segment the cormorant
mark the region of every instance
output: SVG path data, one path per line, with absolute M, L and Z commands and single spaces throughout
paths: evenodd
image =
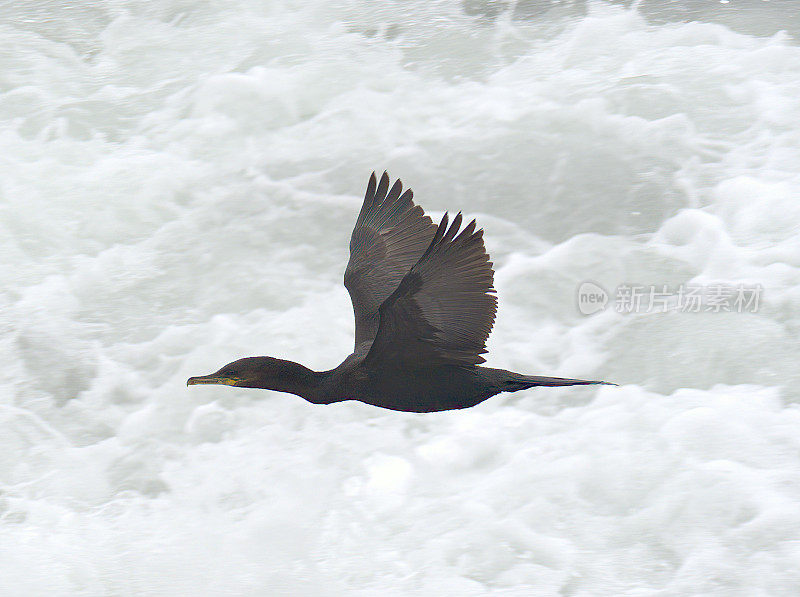
M 609 382 L 534 376 L 479 366 L 495 317 L 497 300 L 494 294 L 492 264 L 483 244 L 483 230 L 477 230 L 474 220 L 461 230 L 462 217 L 460 212 L 450 224 L 446 213 L 437 227 L 418 205 L 413 204 L 411 190 L 402 191 L 400 179 L 389 189 L 390 179 L 385 171 L 378 183 L 373 172 L 350 240 L 350 258 L 344 274 L 344 284 L 350 294 L 355 316 L 355 351 L 333 370 L 317 372 L 295 362 L 264 356 L 243 358 L 228 364 L 210 375 L 189 378 L 187 384 L 221 384 L 293 393 L 312 403 L 323 405 L 352 399 L 396 411 L 431 412 L 471 407 L 501 392 L 512 392 L 536 386 L 558 386 L 604 384 Z

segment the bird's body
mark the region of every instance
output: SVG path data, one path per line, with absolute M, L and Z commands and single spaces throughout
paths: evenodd
M 212 375 L 189 378 L 187 385 L 209 383 L 268 389 L 292 393 L 318 405 L 353 400 L 398 411 L 429 412 L 471 407 L 500 392 L 511 392 L 537 386 L 588 385 L 608 382 L 531 376 L 479 366 L 496 313 L 492 265 L 483 245 L 482 230 L 475 231 L 475 220 L 461 230 L 461 214 L 457 215 L 450 226 L 447 213 L 437 227 L 412 200 L 411 190 L 403 191 L 399 180 L 389 189 L 389 176 L 384 172 L 379 184 L 373 173 L 350 243 L 351 256 L 343 279 L 353 302 L 356 326 L 354 352 L 333 370 L 316 372 L 294 362 L 268 357 L 248 357 L 228 364 Z

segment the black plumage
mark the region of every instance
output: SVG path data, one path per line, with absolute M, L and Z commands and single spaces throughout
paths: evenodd
M 186 384 L 221 384 L 290 392 L 318 405 L 353 400 L 399 411 L 428 412 L 470 407 L 500 392 L 512 392 L 536 386 L 553 386 L 603 384 L 609 382 L 531 376 L 479 366 L 484 360 L 485 344 L 494 322 L 497 303 L 494 293 L 492 264 L 484 247 L 482 230 L 477 230 L 474 220 L 461 229 L 462 217 L 460 213 L 450 222 L 446 213 L 437 227 L 413 201 L 413 194 L 397 180 L 391 188 L 385 171 L 378 183 L 373 173 L 350 241 L 350 257 L 343 280 L 351 296 L 355 318 L 355 351 L 333 370 L 316 372 L 296 363 L 270 357 L 249 357 L 227 364 L 214 374 L 190 378 Z

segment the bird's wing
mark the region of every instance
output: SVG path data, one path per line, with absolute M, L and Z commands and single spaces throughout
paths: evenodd
M 384 172 L 378 184 L 374 172 L 370 177 L 364 201 L 351 237 L 350 246 L 350 257 L 344 276 L 344 284 L 350 294 L 355 316 L 355 346 L 374 339 L 378 328 L 378 308 L 389 297 L 427 248 L 436 231 L 436 226 L 420 207 L 413 203 L 413 194 L 410 189 L 402 193 L 402 183 L 398 179 L 390 189 L 388 173 Z
M 497 300 L 494 294 L 492 264 L 484 247 L 482 230 L 476 231 L 474 219 L 458 234 L 462 219 L 459 213 L 448 228 L 448 215 L 445 214 L 428 248 L 395 290 L 379 308 L 379 327 L 376 337 L 364 362 L 365 367 L 376 369 L 391 366 L 409 369 L 429 364 L 475 365 L 484 362 L 485 344 L 495 319 Z

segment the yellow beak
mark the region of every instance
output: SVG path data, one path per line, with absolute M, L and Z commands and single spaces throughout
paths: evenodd
M 191 385 L 206 384 L 214 384 L 235 386 L 239 380 L 234 378 L 212 374 L 211 375 L 191 377 L 187 380 L 187 386 Z

